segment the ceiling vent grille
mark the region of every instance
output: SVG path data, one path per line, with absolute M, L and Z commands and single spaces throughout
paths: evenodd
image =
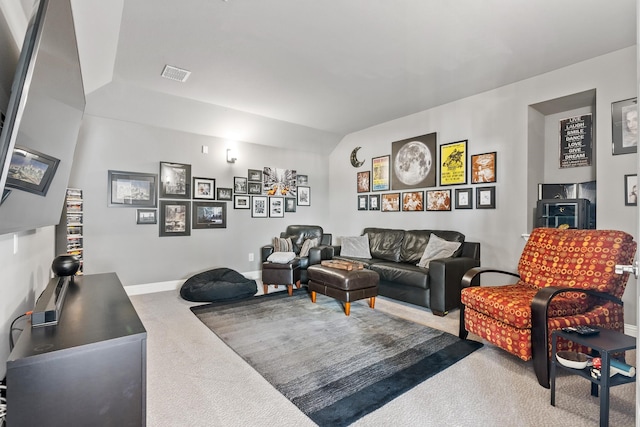
M 181 82 L 185 82 L 187 80 L 191 73 L 190 71 L 182 69 L 169 65 L 165 65 L 163 70 L 161 76 L 168 79 Z

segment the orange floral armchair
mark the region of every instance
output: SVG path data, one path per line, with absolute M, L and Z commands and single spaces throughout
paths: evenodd
M 624 332 L 624 311 L 621 299 L 629 277 L 628 273 L 616 274 L 615 264 L 632 264 L 636 249 L 632 236 L 624 232 L 611 230 L 587 230 L 538 228 L 533 230 L 524 248 L 518 264 L 518 273 L 513 273 L 487 268 L 475 268 L 468 271 L 462 279 L 462 284 L 459 337 L 465 339 L 469 331 L 526 361 L 532 359 L 538 382 L 544 387 L 549 388 L 550 333 L 554 330 L 569 326 L 588 325 Z M 501 286 L 479 286 L 479 275 L 487 272 L 508 274 L 517 278 L 517 283 Z M 558 350 L 569 350 L 585 352 L 589 350 L 572 342 L 558 339 Z

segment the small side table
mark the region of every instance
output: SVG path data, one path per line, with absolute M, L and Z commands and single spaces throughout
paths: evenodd
M 557 367 L 583 377 L 591 381 L 591 396 L 598 396 L 598 386 L 600 386 L 600 427 L 608 426 L 609 418 L 609 391 L 612 386 L 635 382 L 635 377 L 628 377 L 620 374 L 610 377 L 610 359 L 613 354 L 636 348 L 636 338 L 616 331 L 601 328 L 599 334 L 588 336 L 556 330 L 552 331 L 552 353 L 550 375 L 551 405 L 555 407 L 555 383 Z M 592 378 L 590 366 L 582 370 L 565 367 L 558 362 L 556 357 L 558 336 L 563 338 L 588 347 L 599 354 L 602 360 L 601 379 Z

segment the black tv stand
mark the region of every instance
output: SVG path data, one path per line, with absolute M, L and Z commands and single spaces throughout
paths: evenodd
M 116 274 L 107 273 L 94 275 L 76 276 L 69 284 L 64 305 L 57 325 L 24 329 L 7 361 L 7 424 L 11 426 L 41 426 L 97 425 L 146 426 L 146 331 Z

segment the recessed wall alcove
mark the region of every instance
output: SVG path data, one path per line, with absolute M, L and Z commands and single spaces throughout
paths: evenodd
M 582 183 L 596 180 L 596 167 L 597 163 L 596 154 L 596 90 L 593 89 L 529 105 L 528 110 L 528 135 L 527 154 L 528 158 L 527 193 L 527 223 L 530 230 L 534 227 L 539 184 L 559 184 Z M 560 168 L 560 148 L 559 139 L 560 121 L 570 117 L 585 115 L 592 114 L 592 154 L 590 166 Z

